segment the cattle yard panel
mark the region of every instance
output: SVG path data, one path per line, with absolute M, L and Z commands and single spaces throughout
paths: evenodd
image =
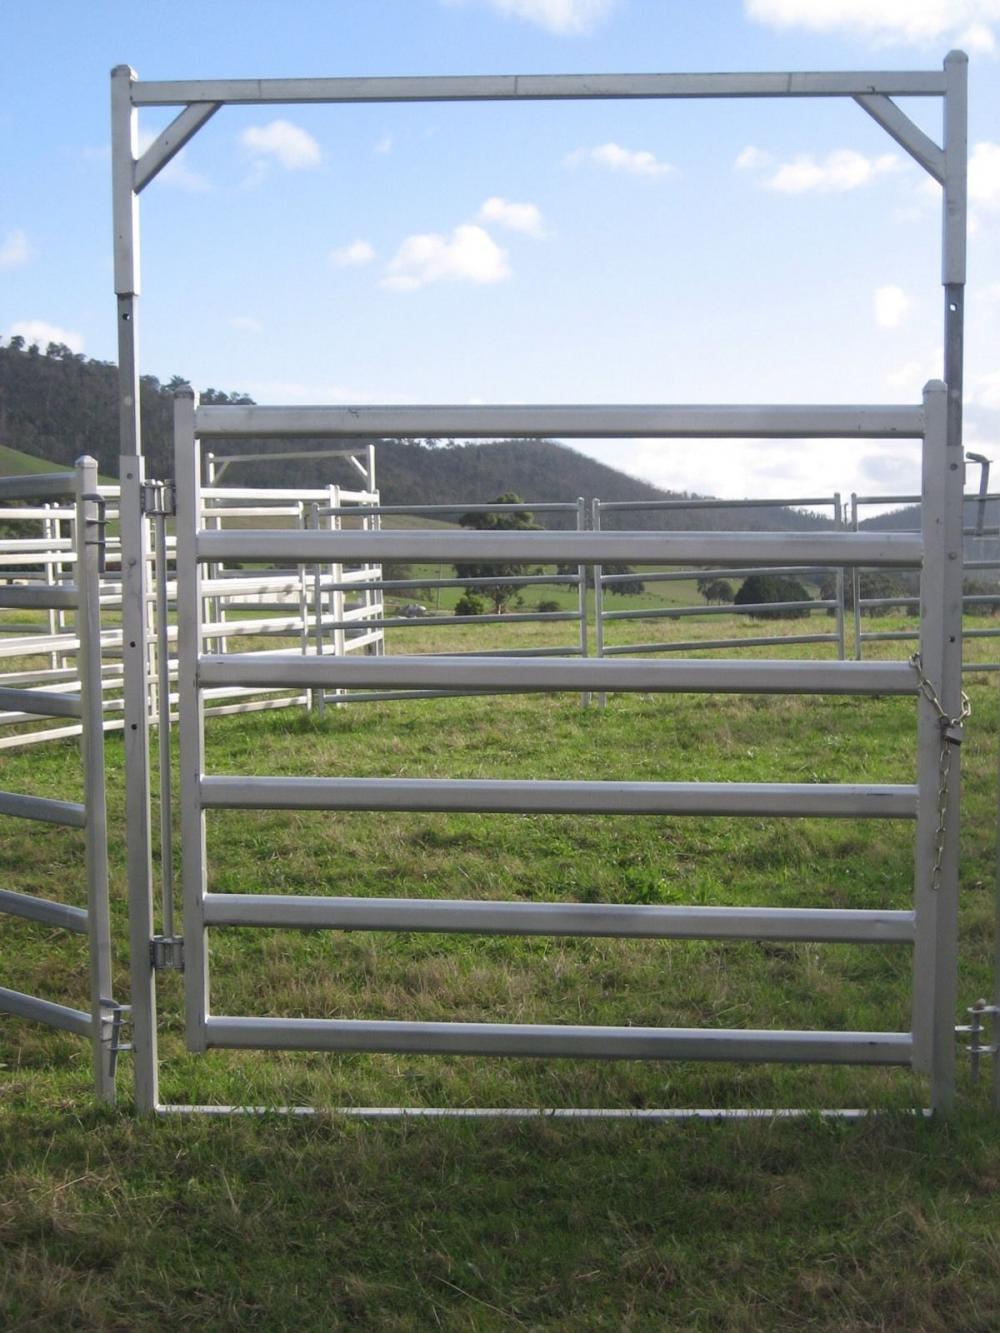
M 1000 501 L 1000 494 L 992 494 L 982 487 L 977 494 L 964 496 L 963 569 L 965 573 L 982 573 L 995 582 L 1000 563 L 997 552 L 1000 527 L 985 525 L 986 505 Z M 864 630 L 862 618 L 866 612 L 886 612 L 895 608 L 916 619 L 919 614 L 920 598 L 904 591 L 900 595 L 862 596 L 862 585 L 865 569 L 852 570 L 852 596 L 854 627 L 855 658 L 859 660 L 864 656 L 864 644 L 880 642 L 915 642 L 919 637 L 918 629 L 888 630 Z M 851 494 L 851 530 L 859 531 L 862 511 L 865 507 L 903 506 L 920 507 L 921 496 L 916 494 L 879 496 Z M 1000 610 L 1000 585 L 995 593 L 963 592 L 962 605 L 965 615 L 976 615 L 988 607 L 995 616 Z M 963 626 L 963 639 L 968 641 L 1000 638 L 1000 624 L 991 627 Z M 1000 662 L 965 661 L 963 671 L 988 672 L 1000 671 Z M 976 551 L 976 545 L 987 541 L 992 543 L 992 549 Z M 984 460 L 983 479 L 988 478 L 988 463 Z M 976 507 L 970 523 L 969 511 L 972 506 Z M 919 512 L 914 521 L 918 526 Z
M 97 463 L 84 457 L 71 472 L 0 479 L 0 499 L 73 501 L 71 547 L 59 544 L 61 575 L 55 583 L 49 561 L 37 561 L 39 576 L 0 588 L 0 608 L 73 613 L 72 647 L 59 650 L 75 658 L 76 691 L 26 684 L 0 688 L 0 706 L 19 716 L 73 718 L 81 738 L 83 801 L 69 801 L 0 791 L 0 815 L 83 830 L 86 908 L 66 905 L 51 899 L 0 888 L 0 912 L 48 927 L 62 928 L 88 937 L 90 992 L 88 1010 L 78 1009 L 0 986 L 0 1011 L 90 1038 L 97 1096 L 104 1101 L 114 1101 L 116 1057 L 123 1009 L 112 996 L 101 658 L 101 568 L 104 543 L 104 502 L 98 490 Z M 68 522 L 66 509 L 60 506 L 58 526 Z
M 789 577 L 830 575 L 833 579 L 833 597 L 750 605 L 722 601 L 716 605 L 606 610 L 605 595 L 636 576 L 620 572 L 606 573 L 600 565 L 594 568 L 596 630 L 595 639 L 597 656 L 629 655 L 713 650 L 796 644 L 832 644 L 839 659 L 845 658 L 844 569 L 811 565 L 776 568 L 694 569 L 678 571 L 652 571 L 642 574 L 642 583 L 688 582 L 709 575 L 717 579 L 742 578 L 769 573 Z M 836 618 L 833 631 L 778 635 L 752 635 L 740 638 L 679 640 L 608 645 L 607 626 L 620 621 L 680 618 L 759 613 L 777 619 L 783 612 L 804 617 L 817 610 Z M 843 510 L 839 493 L 831 497 L 809 497 L 775 500 L 690 498 L 647 501 L 593 502 L 593 528 L 602 531 L 604 515 L 649 511 L 667 513 L 688 513 L 704 510 L 745 510 L 779 506 L 791 508 L 830 509 L 835 530 L 843 529 Z
M 941 737 L 938 717 L 913 667 L 905 663 L 644 661 L 395 657 L 342 658 L 289 653 L 203 654 L 202 569 L 218 559 L 268 559 L 280 551 L 288 560 L 414 558 L 604 562 L 629 549 L 634 560 L 670 564 L 779 566 L 794 562 L 804 534 L 484 531 L 213 531 L 201 529 L 199 439 L 216 431 L 259 433 L 253 412 L 197 407 L 193 394 L 181 393 L 176 404 L 180 650 L 180 774 L 187 1035 L 189 1049 L 232 1048 L 710 1060 L 763 1060 L 900 1065 L 930 1074 L 932 1107 L 950 1106 L 954 1079 L 956 868 L 951 837 L 935 870 L 934 842 L 953 830 L 958 805 L 951 799 L 943 832 L 937 807 Z M 549 691 L 635 689 L 668 693 L 695 689 L 779 693 L 906 694 L 916 699 L 919 721 L 917 782 L 899 785 L 244 777 L 205 772 L 203 691 L 213 686 L 275 687 L 292 683 L 314 689 L 340 685 Z M 220 894 L 207 891 L 206 810 L 246 809 L 712 815 L 916 820 L 915 890 L 912 910 L 899 912 L 719 907 L 714 909 Z M 212 1015 L 209 1005 L 208 930 L 220 925 L 391 931 L 415 930 L 656 938 L 769 938 L 910 944 L 915 960 L 910 1032 L 771 1031 L 351 1020 Z M 926 566 L 922 669 L 947 707 L 957 713 L 960 654 L 955 586 L 961 570 L 944 556 L 961 525 L 951 520 L 959 495 L 946 444 L 946 390 L 940 384 L 927 387 L 923 408 L 817 410 L 825 433 L 856 439 L 877 428 L 924 441 L 924 529 L 922 535 L 839 532 L 805 537 L 820 558 L 842 568 L 860 563 L 895 569 L 913 562 Z M 656 409 L 656 435 L 683 439 L 698 422 L 739 438 L 741 410 L 685 409 Z M 781 438 L 781 410 L 745 409 Z M 333 438 L 348 425 L 340 409 L 326 411 L 325 429 Z M 427 433 L 401 410 L 395 435 Z M 621 434 L 615 412 L 604 410 L 598 432 Z M 313 434 L 324 429 L 316 409 L 303 409 Z M 283 418 L 294 433 L 296 410 L 283 408 Z M 542 422 L 529 420 L 524 430 L 541 434 Z M 364 429 L 352 412 L 350 429 Z

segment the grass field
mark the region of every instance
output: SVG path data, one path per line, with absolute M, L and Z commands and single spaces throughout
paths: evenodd
M 266 1054 L 183 1051 L 179 977 L 163 974 L 160 989 L 164 1101 L 261 1105 L 879 1107 L 889 1114 L 855 1125 L 810 1119 L 723 1124 L 360 1122 L 340 1117 L 143 1121 L 129 1116 L 126 1060 L 120 1112 L 93 1107 L 84 1042 L 12 1019 L 1 1022 L 0 1325 L 14 1329 L 818 1329 L 993 1330 L 1000 1325 L 1000 1129 L 960 1061 L 960 1113 L 932 1124 L 910 1114 L 927 1100 L 921 1081 L 901 1070 Z M 913 827 L 897 822 L 220 812 L 209 817 L 210 884 L 213 890 L 620 902 L 902 907 L 910 901 Z M 910 954 L 900 946 L 532 939 L 215 930 L 212 941 L 213 1008 L 220 1013 L 768 1027 L 907 1028 Z M 894 782 L 913 779 L 914 709 L 910 701 L 613 696 L 604 710 L 582 710 L 574 697 L 526 697 L 351 706 L 316 718 L 291 710 L 210 722 L 208 771 L 285 774 Z M 961 1001 L 990 993 L 998 727 L 995 675 L 969 674 L 974 713 L 963 750 L 962 945 Z M 87 989 L 82 942 L 17 920 L 4 921 L 3 984 L 80 1005 Z M 4 885 L 79 902 L 80 837 L 72 832 L 10 820 L 3 832 Z M 1 756 L 4 788 L 71 798 L 80 791 L 76 748 L 70 743 Z M 109 737 L 117 993 L 127 992 L 121 742 Z M 468 626 L 446 642 L 538 644 L 553 627 Z M 685 637 L 760 629 L 726 618 L 683 625 Z M 393 651 L 437 647 L 431 628 L 416 625 Z M 621 640 L 649 638 L 649 624 L 622 622 Z

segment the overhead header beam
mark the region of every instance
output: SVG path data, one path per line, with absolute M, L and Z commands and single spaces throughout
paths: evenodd
M 201 438 L 253 437 L 482 438 L 865 438 L 921 438 L 924 431 L 923 408 L 910 405 L 883 406 L 649 405 L 563 405 L 305 406 L 209 405 L 195 410 L 195 434 Z
M 895 96 L 942 96 L 947 86 L 943 71 L 882 71 L 874 72 L 802 72 L 668 74 L 664 73 L 620 74 L 453 76 L 136 81 L 132 86 L 133 106 L 164 106 L 206 102 L 231 104 L 486 101 L 749 97 L 807 97 L 876 95 Z

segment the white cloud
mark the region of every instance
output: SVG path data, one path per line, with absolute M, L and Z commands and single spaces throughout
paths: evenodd
M 744 0 L 744 12 L 749 19 L 780 29 L 803 27 L 819 33 L 841 33 L 878 44 L 958 44 L 977 51 L 992 51 L 997 43 L 993 29 L 1000 20 L 1000 0 Z
M 984 141 L 976 143 L 968 162 L 968 193 L 970 202 L 988 209 L 1000 209 L 1000 144 Z
M 229 326 L 238 331 L 253 334 L 259 334 L 263 332 L 263 326 L 261 322 L 255 318 L 250 316 L 233 316 L 228 321 Z
M 975 378 L 968 395 L 969 401 L 975 405 L 989 409 L 1000 411 L 1000 370 L 995 370 Z
M 796 194 L 814 191 L 825 193 L 846 192 L 867 184 L 879 176 L 900 171 L 904 165 L 897 154 L 890 153 L 869 157 L 848 148 L 832 151 L 820 161 L 810 154 L 797 155 L 791 162 L 781 164 L 773 175 L 764 182 L 766 187 L 780 193 Z
M 375 251 L 369 242 L 362 239 L 358 239 L 347 245 L 330 251 L 328 257 L 330 262 L 337 267 L 361 267 L 372 261 L 375 257 Z
M 240 142 L 259 159 L 277 161 L 284 169 L 295 170 L 313 168 L 319 164 L 322 155 L 318 143 L 307 131 L 285 119 L 277 119 L 264 126 L 252 126 L 243 131 Z
M 194 193 L 201 193 L 210 190 L 211 186 L 208 178 L 190 168 L 186 158 L 186 149 L 182 149 L 158 174 L 156 179 L 169 186 Z M 141 132 L 139 138 L 139 150 L 140 156 L 148 149 L 158 136 L 150 132 Z
M 22 336 L 28 345 L 37 344 L 43 351 L 50 343 L 62 343 L 76 353 L 83 352 L 84 342 L 82 335 L 73 331 L 66 330 L 42 320 L 27 320 L 14 322 L 7 331 L 7 337 Z
M 461 224 L 449 235 L 439 233 L 417 234 L 406 238 L 388 264 L 380 285 L 393 290 L 410 291 L 437 281 L 459 281 L 480 284 L 493 284 L 507 279 L 510 275 L 507 253 L 497 245 L 484 229 L 474 224 Z
M 557 35 L 585 34 L 592 31 L 606 19 L 617 4 L 619 0 L 446 0 L 451 5 L 475 3 L 484 4 L 506 17 L 511 17 L 536 24 Z
M 650 178 L 662 176 L 677 170 L 672 165 L 658 160 L 653 153 L 647 150 L 630 150 L 612 142 L 588 149 L 579 148 L 568 155 L 565 160 L 568 165 L 575 166 L 587 161 L 609 170 Z
M 976 298 L 978 302 L 984 305 L 989 305 L 1000 304 L 1000 282 L 994 282 L 978 290 L 976 294 Z
M 774 158 L 771 154 L 752 145 L 748 145 L 737 157 L 734 164 L 736 169 L 741 171 L 761 169 L 769 165 Z
M 941 379 L 943 372 L 943 347 L 939 346 L 923 352 L 919 359 L 912 358 L 889 370 L 884 377 L 887 386 L 895 391 L 901 391 L 901 401 L 915 401 L 920 398 L 924 384 L 933 379 Z
M 477 220 L 484 223 L 493 223 L 538 238 L 545 236 L 545 231 L 540 211 L 537 206 L 531 203 L 515 203 L 498 196 L 493 196 L 484 201 L 477 216 Z
M 898 286 L 889 284 L 878 287 L 873 294 L 873 307 L 876 324 L 882 328 L 897 328 L 903 323 L 912 303 L 910 298 L 904 290 Z
M 12 268 L 21 266 L 27 263 L 33 255 L 26 235 L 23 230 L 17 229 L 7 233 L 0 245 L 0 268 Z

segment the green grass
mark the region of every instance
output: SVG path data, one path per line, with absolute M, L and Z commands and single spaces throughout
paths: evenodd
M 6 446 L 0 446 L 0 477 L 42 474 L 40 473 L 65 471 L 66 469 L 48 460 L 38 458 Z
M 223 1052 L 184 1052 L 180 977 L 161 975 L 162 1094 L 167 1101 L 266 1105 L 855 1106 L 889 1108 L 888 1116 L 852 1126 L 819 1121 L 665 1125 L 558 1123 L 353 1122 L 341 1117 L 144 1121 L 129 1116 L 126 1060 L 120 1112 L 93 1108 L 85 1043 L 14 1019 L 0 1024 L 0 1161 L 0 1325 L 16 1329 L 510 1329 L 995 1329 L 1000 1308 L 1000 1131 L 962 1063 L 957 1117 L 928 1124 L 908 1113 L 927 1099 L 921 1079 L 893 1070 Z M 207 827 L 213 890 L 587 901 L 905 907 L 910 897 L 913 827 L 897 822 L 214 812 Z M 212 936 L 213 1009 L 219 1013 L 769 1027 L 907 1028 L 910 954 L 900 947 L 524 939 L 218 929 Z M 287 710 L 209 723 L 209 772 L 908 782 L 913 774 L 913 704 L 903 700 L 613 696 L 603 712 L 568 697 L 448 700 L 329 709 L 322 720 Z M 961 1003 L 989 993 L 997 752 L 996 676 L 969 676 L 974 712 L 963 751 Z M 80 1005 L 87 989 L 83 942 L 11 919 L 4 923 L 4 984 Z M 4 831 L 5 886 L 80 902 L 80 835 L 11 820 Z M 75 747 L 70 743 L 3 755 L 3 787 L 71 798 L 81 789 Z M 121 741 L 109 737 L 117 993 L 127 993 Z M 459 633 L 532 644 L 545 627 L 480 626 Z M 412 631 L 423 649 L 437 644 L 427 626 Z

